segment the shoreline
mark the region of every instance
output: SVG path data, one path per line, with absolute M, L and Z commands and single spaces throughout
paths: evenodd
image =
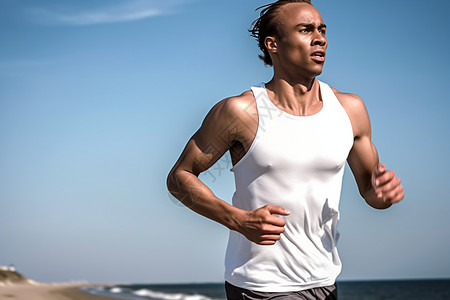
M 117 298 L 106 297 L 104 296 L 93 295 L 82 291 L 81 288 L 89 286 L 96 286 L 100 284 L 78 283 L 65 283 L 47 284 L 40 283 L 36 284 L 11 284 L 0 286 L 0 300 L 31 300 L 29 299 L 38 300 L 117 300 Z

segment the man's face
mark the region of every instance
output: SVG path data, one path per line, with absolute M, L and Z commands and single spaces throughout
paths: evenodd
M 280 36 L 276 38 L 278 62 L 280 68 L 288 72 L 299 76 L 314 77 L 321 74 L 325 60 L 327 41 L 325 35 L 326 27 L 320 14 L 313 6 L 305 3 L 291 3 L 282 7 L 278 15 L 280 22 L 278 30 Z

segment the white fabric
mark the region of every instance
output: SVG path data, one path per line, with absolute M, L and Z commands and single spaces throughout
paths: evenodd
M 328 85 L 320 82 L 323 107 L 317 114 L 309 116 L 294 116 L 283 111 L 273 104 L 269 98 L 264 84 L 252 88 L 256 101 L 259 119 L 259 124 L 256 136 L 248 152 L 232 169 L 235 175 L 236 189 L 233 198 L 233 205 L 248 211 L 270 204 L 282 206 L 292 213 L 285 217 L 286 222 L 285 231 L 278 242 L 272 246 L 262 246 L 249 241 L 241 234 L 231 230 L 227 249 L 225 265 L 225 280 L 238 287 L 263 292 L 279 292 L 296 291 L 334 284 L 337 277 L 341 270 L 341 264 L 336 247 L 339 235 L 337 228 L 339 217 L 339 202 L 345 162 L 353 143 L 353 134 L 350 121 L 345 111 Z

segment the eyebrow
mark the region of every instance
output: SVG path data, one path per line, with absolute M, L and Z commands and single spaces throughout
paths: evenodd
M 299 23 L 301 24 L 297 24 L 296 27 L 312 27 L 316 26 L 312 23 Z M 319 24 L 318 28 L 325 28 L 327 27 L 324 23 L 320 23 L 322 24 Z

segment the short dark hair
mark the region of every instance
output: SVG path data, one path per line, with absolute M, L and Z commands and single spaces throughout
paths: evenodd
M 263 60 L 266 65 L 272 66 L 272 60 L 266 47 L 265 46 L 265 40 L 267 36 L 273 36 L 280 37 L 278 30 L 279 20 L 277 17 L 277 15 L 282 6 L 291 3 L 306 3 L 312 6 L 311 0 L 280 0 L 273 3 L 268 4 L 257 8 L 256 11 L 261 9 L 259 18 L 254 21 L 253 22 L 249 31 L 251 35 L 258 41 L 258 45 L 260 49 L 263 53 L 263 55 L 258 55 L 261 60 Z

